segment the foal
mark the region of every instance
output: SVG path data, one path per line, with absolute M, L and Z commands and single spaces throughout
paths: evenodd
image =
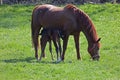
M 55 60 L 53 58 L 52 49 L 52 45 L 51 41 L 53 41 L 56 51 L 57 55 L 57 60 L 59 60 L 58 56 L 59 58 L 59 55 L 61 59 L 61 55 L 62 49 L 61 48 L 60 37 L 63 38 L 63 36 L 60 30 L 56 29 L 46 29 L 44 27 L 40 34 L 41 36 L 40 40 L 41 48 L 41 54 L 40 59 L 41 61 L 43 54 L 44 56 L 44 52 L 47 42 L 49 42 L 49 52 L 50 50 L 52 60 Z M 61 54 L 58 54 L 59 53 Z

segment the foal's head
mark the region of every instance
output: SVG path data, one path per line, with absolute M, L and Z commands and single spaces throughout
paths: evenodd
M 99 52 L 100 44 L 99 42 L 101 38 L 100 38 L 94 43 L 93 44 L 91 47 L 88 47 L 88 51 L 90 54 L 93 60 L 99 60 L 100 56 Z
M 42 42 L 43 42 L 56 39 L 60 37 L 60 35 L 59 30 L 51 29 L 43 29 L 40 34 L 41 36 L 41 38 Z

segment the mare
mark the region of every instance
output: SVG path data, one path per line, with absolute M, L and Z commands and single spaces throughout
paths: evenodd
M 44 54 L 45 48 L 48 41 L 49 43 L 49 52 L 50 50 L 52 60 L 55 60 L 53 58 L 52 49 L 52 45 L 51 41 L 53 41 L 56 51 L 57 55 L 57 60 L 60 59 L 61 57 L 61 52 L 62 52 L 60 40 L 61 35 L 60 32 L 62 31 L 55 29 L 46 29 L 44 27 L 40 34 L 41 36 L 40 40 L 41 50 L 41 54 L 40 59 L 41 61 L 42 57 Z M 59 54 L 58 55 L 58 53 L 59 53 Z M 59 57 L 60 55 L 60 58 Z
M 90 18 L 85 12 L 80 9 L 79 9 L 75 6 L 71 4 L 69 4 L 62 8 L 63 7 L 58 7 L 53 5 L 47 4 L 42 4 L 44 5 L 39 5 L 34 8 L 32 14 L 31 28 L 32 36 L 32 40 L 34 45 L 35 51 L 35 56 L 38 60 L 38 38 L 39 32 L 43 26 L 43 28 L 48 28 L 52 29 L 54 28 L 62 30 L 64 33 L 63 46 L 63 50 L 62 54 L 61 59 L 64 60 L 64 57 L 67 46 L 68 41 L 69 37 L 69 35 L 73 35 L 74 37 L 75 44 L 77 55 L 77 59 L 81 59 L 80 55 L 79 44 L 79 40 L 80 32 L 83 32 L 86 37 L 86 38 L 88 42 L 88 51 L 93 60 L 99 60 L 100 57 L 99 52 L 100 46 L 100 42 L 99 44 L 100 39 L 97 34 L 95 27 L 95 26 Z

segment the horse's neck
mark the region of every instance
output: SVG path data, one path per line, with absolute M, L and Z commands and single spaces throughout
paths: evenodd
M 88 46 L 93 46 L 93 45 L 97 40 L 97 35 L 94 25 L 90 19 L 89 17 L 84 17 L 86 18 L 82 20 L 84 20 L 83 23 L 83 29 L 82 27 L 83 33 L 84 33 L 86 37 L 88 42 Z

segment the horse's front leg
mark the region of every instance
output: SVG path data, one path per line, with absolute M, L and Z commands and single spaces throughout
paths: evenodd
M 82 58 L 80 56 L 79 43 L 79 39 L 80 33 L 78 33 L 74 35 L 75 47 L 76 47 L 77 57 L 78 60 Z
M 63 62 L 64 58 L 64 57 L 67 46 L 69 36 L 67 35 L 66 34 L 63 40 L 63 52 L 61 58 Z

